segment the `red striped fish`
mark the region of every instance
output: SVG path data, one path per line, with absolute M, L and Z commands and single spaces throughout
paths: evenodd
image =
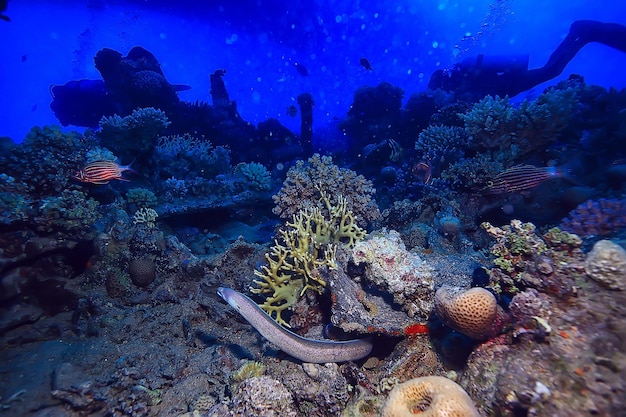
M 536 167 L 532 165 L 527 165 L 523 164 L 514 166 L 498 174 L 491 180 L 487 184 L 483 191 L 488 194 L 514 193 L 529 190 L 550 179 L 562 177 L 563 175 L 562 171 L 556 167 Z
M 82 182 L 100 185 L 108 184 L 109 181 L 113 180 L 130 181 L 123 177 L 122 172 L 129 171 L 136 173 L 131 167 L 132 163 L 127 165 L 119 165 L 116 161 L 101 160 L 89 163 L 83 168 L 72 175 L 72 178 Z

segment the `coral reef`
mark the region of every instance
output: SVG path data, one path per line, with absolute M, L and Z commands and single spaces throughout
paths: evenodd
M 170 158 L 188 156 L 196 158 L 206 157 L 213 147 L 210 141 L 203 139 L 203 140 L 196 138 L 188 133 L 181 135 L 162 136 L 159 138 L 155 149 L 158 154 L 161 154 Z
M 85 165 L 95 162 L 100 161 L 116 161 L 117 157 L 109 150 L 100 146 L 96 146 L 91 148 L 86 152 L 85 157 Z
M 44 233 L 54 233 L 67 234 L 74 239 L 91 235 L 96 231 L 93 227 L 95 222 L 100 216 L 97 210 L 99 203 L 92 198 L 88 197 L 84 192 L 69 189 L 61 192 L 58 196 L 45 198 L 41 200 L 33 219 L 36 222 L 38 230 Z
M 606 288 L 614 290 L 626 290 L 626 250 L 615 243 L 608 240 L 600 240 L 594 244 L 593 248 L 587 255 L 585 262 L 585 270 L 587 275 Z
M 230 152 L 225 146 L 215 146 L 206 138 L 197 138 L 189 134 L 160 137 L 152 157 L 159 170 L 152 175 L 156 179 L 173 177 L 180 178 L 189 178 L 196 177 L 208 179 L 213 179 L 216 175 L 230 173 Z
M 231 390 L 235 392 L 239 384 L 250 378 L 262 376 L 265 372 L 266 367 L 263 363 L 255 361 L 245 360 L 238 369 L 231 373 L 229 377 L 231 384 Z
M 566 87 L 552 87 L 543 92 L 537 99 L 531 101 L 527 100 L 521 103 L 517 110 L 523 122 L 524 135 L 519 135 L 522 140 L 522 146 L 526 148 L 531 147 L 542 146 L 555 140 L 568 128 L 575 117 L 579 114 L 578 110 L 580 106 L 579 99 L 581 92 L 580 86 L 570 86 Z
M 421 131 L 415 144 L 415 149 L 421 154 L 422 158 L 440 163 L 450 163 L 464 156 L 468 140 L 468 137 L 463 128 L 440 125 L 432 125 Z
M 297 407 L 298 415 L 323 416 L 340 416 L 351 395 L 350 391 L 354 389 L 343 374 L 341 367 L 334 363 L 323 364 L 312 364 L 308 363 L 298 364 L 288 361 L 279 361 L 268 368 L 268 373 L 281 381 L 292 394 Z
M 509 310 L 514 320 L 518 323 L 523 323 L 530 318 L 537 317 L 549 317 L 552 306 L 549 298 L 547 295 L 540 293 L 534 288 L 529 288 L 515 295 L 512 299 L 509 305 Z M 529 326 L 526 322 L 525 326 Z
M 581 413 L 608 415 L 619 414 L 622 406 L 616 404 L 609 393 L 626 389 L 623 379 L 624 370 L 616 365 L 623 360 L 623 342 L 619 341 L 626 333 L 626 328 L 619 322 L 625 313 L 623 291 L 608 291 L 587 278 L 582 278 L 578 296 L 564 302 L 551 295 L 528 289 L 514 297 L 510 305 L 516 324 L 508 334 L 477 346 L 470 356 L 459 382 L 476 401 L 479 410 L 486 415 L 500 414 L 506 417 L 512 417 L 521 413 L 529 415 L 577 415 Z
M 268 170 L 262 164 L 253 162 L 251 163 L 240 163 L 235 168 L 235 173 L 241 175 L 248 184 L 248 186 L 252 189 L 260 191 L 269 190 L 271 187 L 271 176 Z
M 97 118 L 87 107 L 57 117 L 84 118 L 95 131 L 65 132 L 56 127 L 34 127 L 21 144 L 0 137 L 0 357 L 0 408 L 10 415 L 213 416 L 376 416 L 392 389 L 383 415 L 475 415 L 520 416 L 621 415 L 626 407 L 626 293 L 623 233 L 626 226 L 625 187 L 626 92 L 584 85 L 576 76 L 519 105 L 506 97 L 486 97 L 475 104 L 453 101 L 454 95 L 439 91 L 414 94 L 402 109 L 402 90 L 387 83 L 359 89 L 345 119 L 338 122 L 339 136 L 313 134 L 313 94 L 298 95 L 302 123 L 300 138 L 274 117 L 255 125 L 242 119 L 226 89 L 224 69 L 210 75 L 213 104 L 181 102 L 153 55 L 136 47 L 125 57 L 113 50 L 101 50 L 96 61 L 105 81 L 75 83 L 74 87 L 99 86 L 108 103 Z M 265 341 L 215 296 L 218 286 L 251 293 L 281 325 L 291 325 L 301 336 L 338 341 L 363 337 L 369 357 L 339 365 L 302 363 Z M 510 166 L 553 167 L 563 179 L 505 194 L 489 194 L 486 185 Z M 76 170 L 99 161 L 133 165 L 137 173 L 107 184 L 71 181 Z M 584 188 L 569 185 L 569 167 Z M 553 226 L 582 201 L 557 228 Z M 458 382 L 475 404 L 454 384 Z
M 318 207 L 303 210 L 294 215 L 291 223 L 286 223 L 286 229 L 279 230 L 281 241 L 276 240 L 266 257 L 268 265 L 262 267 L 260 271 L 255 271 L 255 275 L 263 280 L 254 280 L 256 287 L 251 289 L 253 293 L 266 295 L 266 299 L 260 306 L 280 323 L 288 327 L 288 323 L 282 317 L 282 312 L 291 307 L 308 289 L 320 293 L 326 285 L 317 270 L 319 267 L 326 266 L 332 269 L 337 268 L 335 257 L 336 245 L 341 244 L 351 247 L 365 237 L 365 231 L 355 224 L 354 216 L 347 206 L 347 202 L 340 196 L 336 206 L 332 205 L 328 197 L 322 193 L 328 218 L 324 216 Z
M 155 280 L 156 276 L 156 266 L 154 263 L 154 261 L 148 258 L 141 258 L 137 259 L 131 260 L 128 266 L 128 270 L 130 278 L 133 284 L 139 287 L 145 287 L 151 284 Z
M 128 205 L 137 209 L 142 208 L 154 208 L 157 204 L 158 201 L 156 195 L 150 190 L 142 188 L 130 188 L 127 192 L 125 197 Z
M 574 291 L 574 279 L 581 276 L 581 265 L 583 258 L 582 247 L 582 240 L 575 235 L 553 227 L 540 238 L 535 232 L 537 228 L 531 223 L 524 223 L 518 220 L 512 220 L 510 224 L 500 228 L 487 223 L 481 225 L 488 234 L 497 240 L 490 249 L 495 267 L 490 270 L 490 287 L 498 294 L 503 294 L 513 295 L 526 288 L 533 288 L 565 298 L 571 296 Z
M 296 410 L 294 400 L 292 395 L 280 381 L 268 376 L 256 376 L 245 380 L 239 384 L 232 400 L 231 411 L 231 416 L 244 417 L 250 416 L 269 417 L 296 417 L 298 414 Z
M 341 121 L 339 128 L 348 136 L 354 139 L 351 152 L 357 153 L 374 138 L 382 138 L 393 137 L 401 121 L 401 114 L 402 100 L 404 93 L 402 89 L 387 82 L 382 82 L 375 87 L 367 86 L 362 87 L 355 91 L 353 101 L 348 112 L 346 119 Z
M 54 196 L 69 187 L 72 175 L 77 167 L 81 165 L 84 159 L 84 147 L 88 145 L 80 134 L 76 132 L 64 133 L 58 126 L 46 126 L 44 127 L 33 127 L 19 146 L 12 147 L 9 152 L 3 153 L 0 158 L 3 173 L 19 180 L 20 184 L 29 195 L 38 199 L 49 196 Z
M 461 232 L 461 222 L 459 218 L 453 214 L 453 210 L 450 208 L 438 212 L 435 218 L 434 223 L 439 232 L 444 236 L 449 239 L 453 239 L 457 237 Z
M 503 170 L 503 165 L 497 159 L 486 153 L 479 153 L 470 158 L 464 158 L 456 161 L 447 166 L 441 173 L 440 177 L 448 183 L 456 190 L 472 192 L 485 186 L 488 180 L 494 177 Z
M 26 221 L 29 217 L 31 210 L 31 201 L 27 194 L 26 188 L 20 182 L 16 182 L 15 178 L 4 173 L 0 174 L 0 224 L 8 225 L 15 222 Z
M 393 336 L 409 334 L 411 329 L 419 318 L 410 318 L 406 311 L 398 309 L 396 304 L 376 287 L 369 285 L 363 286 L 355 280 L 363 281 L 361 277 L 350 278 L 344 271 L 346 262 L 340 260 L 349 258 L 348 250 L 344 250 L 345 254 L 338 248 L 338 268 L 329 271 L 321 270 L 322 277 L 327 281 L 331 294 L 331 323 L 345 332 L 356 332 L 360 334 L 383 334 Z
M 503 98 L 499 97 L 486 96 L 472 107 L 470 110 L 460 116 L 465 123 L 465 129 L 470 138 L 470 146 L 476 150 L 483 150 L 497 148 L 505 148 L 510 146 L 515 142 L 516 134 L 520 127 L 519 115 L 515 108 L 510 104 L 508 96 Z
M 155 223 L 158 217 L 158 213 L 154 209 L 142 207 L 142 208 L 138 209 L 133 216 L 133 224 L 143 224 L 151 228 L 155 226 Z
M 433 308 L 433 291 L 434 285 L 432 268 L 423 260 L 415 254 L 408 252 L 397 231 L 385 230 L 375 234 L 370 234 L 367 239 L 356 244 L 352 251 L 352 259 L 356 265 L 365 264 L 365 279 L 378 287 L 393 295 L 394 302 L 402 306 L 409 316 L 422 321 L 427 319 Z
M 100 122 L 101 130 L 97 132 L 101 145 L 112 150 L 116 154 L 125 157 L 131 157 L 135 158 L 146 155 L 152 151 L 157 143 L 157 137 L 170 123 L 167 117 L 163 111 L 150 107 L 134 109 L 130 115 L 123 117 L 116 115 L 108 117 L 104 116 Z
M 565 88 L 553 88 L 549 89 L 533 101 L 525 101 L 518 107 L 514 107 L 507 98 L 487 96 L 474 105 L 468 112 L 460 115 L 465 123 L 465 130 L 470 137 L 469 144 L 470 149 L 481 151 L 489 149 L 498 149 L 503 150 L 513 146 L 524 152 L 554 141 L 568 126 L 575 114 L 579 103 L 578 99 L 579 89 L 572 87 Z
M 626 200 L 622 199 L 600 199 L 598 200 L 590 200 L 581 204 L 569 213 L 568 217 L 562 220 L 559 227 L 563 230 L 576 234 L 582 237 L 593 236 L 605 236 L 626 228 Z
M 500 329 L 498 327 L 502 322 L 497 319 L 504 314 L 499 309 L 496 299 L 491 292 L 479 287 L 469 289 L 447 286 L 442 286 L 435 292 L 435 306 L 437 313 L 445 324 L 466 335 L 475 340 L 483 340 L 487 338 L 495 336 Z
M 401 384 L 396 385 L 390 393 L 382 412 L 382 417 L 407 417 L 417 414 L 435 417 L 478 417 L 479 414 L 467 393 L 457 384 L 448 378 L 436 376 L 429 376 L 410 380 Z
M 296 164 L 288 170 L 286 178 L 280 191 L 273 198 L 275 204 L 274 213 L 284 219 L 289 218 L 301 209 L 316 207 L 326 209 L 324 203 L 319 197 L 320 191 L 328 194 L 331 204 L 336 204 L 340 196 L 345 199 L 348 209 L 354 214 L 357 224 L 362 227 L 366 226 L 367 222 L 377 219 L 380 213 L 373 197 L 375 191 L 371 182 L 355 172 L 345 168 L 340 168 L 334 164 L 331 157 L 314 154 L 307 162 L 299 160 Z

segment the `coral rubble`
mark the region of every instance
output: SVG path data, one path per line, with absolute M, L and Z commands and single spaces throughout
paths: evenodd
M 407 251 L 397 231 L 385 231 L 378 234 L 371 234 L 368 239 L 358 243 L 354 247 L 352 253 L 353 260 L 358 265 L 365 264 L 365 273 L 364 278 L 371 283 L 393 295 L 394 302 L 400 305 L 410 316 L 422 321 L 426 320 L 432 311 L 434 303 L 433 292 L 434 285 L 432 268 L 423 260 L 416 255 Z

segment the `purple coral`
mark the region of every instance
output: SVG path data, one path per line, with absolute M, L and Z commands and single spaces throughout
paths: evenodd
M 563 230 L 582 236 L 605 235 L 613 233 L 619 229 L 626 228 L 626 199 L 601 199 L 599 200 L 589 200 L 581 204 L 569 213 L 568 217 L 562 220 L 559 227 Z

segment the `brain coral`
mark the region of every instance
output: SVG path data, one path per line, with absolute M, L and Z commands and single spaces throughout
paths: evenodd
M 327 195 L 332 205 L 336 207 L 340 195 L 347 201 L 347 209 L 353 213 L 358 225 L 363 227 L 370 221 L 377 219 L 381 214 L 373 196 L 375 192 L 371 181 L 351 170 L 339 167 L 332 163 L 332 157 L 315 154 L 306 162 L 297 160 L 296 165 L 290 168 L 282 188 L 273 198 L 275 204 L 274 213 L 284 219 L 289 219 L 300 210 L 316 207 L 324 211 L 326 207 L 321 197 L 321 193 Z
M 136 286 L 141 287 L 145 287 L 152 283 L 156 276 L 156 269 L 155 265 L 153 261 L 147 258 L 146 258 L 132 260 L 129 264 L 129 273 L 131 280 Z
M 496 299 L 491 292 L 478 287 L 465 290 L 461 288 L 444 285 L 438 289 L 435 295 L 435 306 L 437 313 L 444 323 L 456 330 L 476 340 L 486 339 L 494 334 L 494 326 L 499 313 Z
M 462 387 L 447 378 L 438 376 L 428 376 L 413 379 L 395 386 L 389 395 L 382 412 L 382 417 L 410 417 L 418 414 L 427 417 L 480 417 L 471 399 Z

